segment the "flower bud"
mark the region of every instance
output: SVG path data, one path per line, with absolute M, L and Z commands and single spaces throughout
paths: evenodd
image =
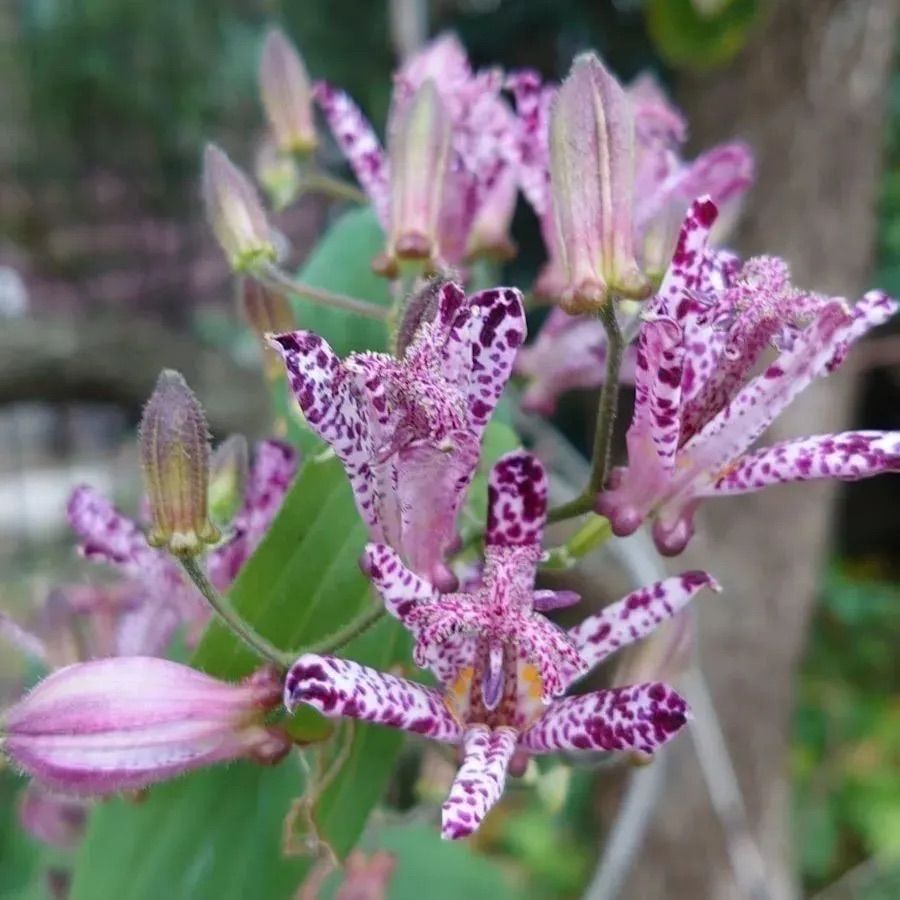
M 381 274 L 390 275 L 396 272 L 397 260 L 422 260 L 429 264 L 435 263 L 439 254 L 438 237 L 439 217 L 449 157 L 451 122 L 434 81 L 428 78 L 411 97 L 398 104 L 392 112 L 388 140 L 391 174 L 390 233 L 386 257 L 376 262 L 376 268 Z
M 220 535 L 208 518 L 209 436 L 202 407 L 180 374 L 171 370 L 164 370 L 160 375 L 155 389 L 145 408 L 140 428 L 140 447 L 145 486 L 150 508 L 151 526 L 147 539 L 153 547 L 164 547 L 175 555 L 197 555 L 202 549 L 202 545 L 216 542 Z
M 271 290 L 254 279 L 248 278 L 242 283 L 240 299 L 242 316 L 260 340 L 264 351 L 264 362 L 266 373 L 271 381 L 281 381 L 284 371 L 280 356 L 268 343 L 266 335 L 290 332 L 296 328 L 296 320 L 290 303 L 285 295 Z
M 300 169 L 294 157 L 279 152 L 273 143 L 266 141 L 259 148 L 255 157 L 254 174 L 270 204 L 276 212 L 283 211 L 293 202 L 300 192 L 301 184 L 301 176 Z M 273 239 L 277 250 L 281 255 L 281 249 L 277 244 L 278 233 L 274 232 Z
M 282 31 L 276 28 L 269 31 L 264 42 L 259 71 L 259 82 L 263 106 L 279 150 L 286 153 L 309 154 L 316 148 L 317 140 L 313 118 L 311 89 L 308 75 L 302 59 L 292 44 Z
M 249 451 L 246 438 L 238 433 L 230 436 L 215 449 L 211 458 L 208 496 L 211 517 L 216 522 L 223 525 L 231 521 L 241 504 L 249 471 Z
M 280 704 L 281 680 L 272 670 L 264 669 L 239 684 L 225 683 L 181 664 L 153 657 L 118 657 L 76 664 L 54 672 L 8 711 L 1 724 L 0 748 L 13 764 L 46 787 L 76 795 L 104 794 L 140 788 L 216 762 L 249 757 L 265 764 L 279 761 L 290 748 L 290 740 L 278 730 L 265 725 L 265 715 Z
M 230 161 L 225 153 L 214 145 L 208 145 L 204 153 L 203 178 L 203 190 L 208 220 L 233 269 L 240 271 L 250 270 L 276 258 L 276 250 L 265 212 L 255 189 L 243 173 Z
M 553 102 L 550 119 L 550 156 L 551 188 L 560 249 L 568 282 L 562 294 L 562 305 L 570 312 L 594 312 L 606 302 L 610 294 L 634 298 L 645 297 L 651 286 L 636 264 L 633 247 L 634 125 L 630 103 L 622 87 L 592 53 L 579 56 Z

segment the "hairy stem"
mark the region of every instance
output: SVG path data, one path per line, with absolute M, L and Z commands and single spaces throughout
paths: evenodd
M 609 301 L 602 307 L 599 314 L 607 336 L 607 354 L 605 380 L 600 394 L 593 446 L 591 469 L 587 485 L 581 494 L 572 500 L 550 511 L 548 515 L 548 522 L 562 521 L 589 512 L 593 507 L 596 497 L 607 479 L 618 400 L 620 370 L 625 343 L 616 317 L 615 302 Z
M 341 200 L 363 205 L 368 202 L 367 196 L 353 184 L 320 171 L 313 171 L 302 176 L 298 186 L 298 196 L 310 193 L 321 194 L 335 200 Z
M 305 648 L 303 652 L 316 653 L 329 653 L 340 649 L 365 632 L 382 618 L 385 613 L 385 608 L 381 602 L 377 602 L 348 623 L 342 628 L 320 641 Z
M 228 600 L 218 593 L 207 577 L 196 557 L 185 556 L 179 558 L 180 563 L 194 584 L 207 601 L 212 609 L 228 628 L 259 656 L 270 661 L 281 670 L 286 670 L 294 660 L 294 655 L 284 653 L 260 635 L 239 616 Z
M 346 295 L 311 286 L 295 279 L 273 263 L 267 263 L 257 272 L 252 273 L 260 282 L 273 290 L 295 294 L 308 299 L 319 305 L 344 310 L 368 318 L 383 321 L 388 318 L 388 310 L 375 304 Z

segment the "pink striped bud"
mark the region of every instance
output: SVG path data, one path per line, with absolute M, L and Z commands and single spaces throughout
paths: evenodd
M 284 153 L 308 154 L 314 150 L 317 144 L 312 108 L 312 97 L 309 77 L 302 59 L 295 48 L 283 32 L 277 28 L 269 31 L 265 40 L 259 70 L 259 82 L 262 102 L 278 149 Z
M 145 408 L 140 427 L 140 450 L 147 497 L 149 502 L 152 524 L 147 540 L 153 547 L 164 547 L 175 555 L 195 555 L 202 551 L 203 545 L 216 542 L 221 535 L 209 520 L 208 509 L 209 458 L 209 437 L 205 417 L 199 402 L 180 374 L 171 370 L 164 370 L 160 375 L 155 389 Z
M 222 150 L 213 145 L 208 145 L 204 153 L 203 170 L 203 192 L 208 220 L 233 269 L 237 271 L 249 271 L 276 258 L 276 250 L 264 208 L 254 187 L 243 173 L 233 164 Z
M 77 795 L 105 794 L 127 790 L 136 790 L 194 769 L 235 758 L 251 758 L 266 764 L 279 761 L 290 749 L 290 740 L 280 731 L 265 724 L 265 715 L 280 704 L 282 684 L 275 672 L 264 668 L 238 685 L 220 681 L 181 664 L 153 657 L 118 657 L 71 665 L 50 675 L 7 712 L 0 725 L 0 748 L 14 765 L 50 789 Z
M 606 302 L 610 294 L 641 299 L 650 293 L 650 283 L 636 264 L 633 248 L 634 125 L 630 102 L 621 86 L 592 53 L 578 57 L 552 104 L 550 119 L 550 164 L 552 197 L 561 255 L 566 273 L 566 285 L 561 298 L 563 307 L 571 313 L 595 311 Z
M 422 260 L 430 266 L 436 263 L 439 250 L 438 236 L 439 218 L 447 173 L 451 133 L 451 122 L 434 81 L 428 78 L 409 99 L 405 99 L 392 110 L 388 139 L 391 175 L 390 231 L 386 255 L 374 263 L 378 272 L 389 276 L 396 274 L 397 260 Z

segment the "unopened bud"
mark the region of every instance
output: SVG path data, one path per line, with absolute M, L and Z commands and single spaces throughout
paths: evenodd
M 164 547 L 176 555 L 197 555 L 205 544 L 214 543 L 221 536 L 208 517 L 209 437 L 204 414 L 199 402 L 181 375 L 173 370 L 164 370 L 160 375 L 155 389 L 145 408 L 140 428 L 140 446 L 145 485 L 151 513 L 151 528 L 147 539 L 152 546 Z
M 467 246 L 467 257 L 472 258 L 481 257 L 496 261 L 506 261 L 516 255 L 516 245 L 510 235 L 510 228 L 515 208 L 518 190 L 516 171 L 508 165 L 501 173 L 478 212 L 471 229 Z
M 260 146 L 255 159 L 254 173 L 270 204 L 277 211 L 281 211 L 288 207 L 298 195 L 301 187 L 300 169 L 294 157 L 279 152 L 274 144 L 267 141 Z M 273 240 L 277 240 L 277 235 L 273 235 Z
M 270 670 L 262 670 L 238 685 L 220 681 L 184 665 L 158 658 L 136 656 L 96 660 L 59 669 L 40 683 L 4 715 L 0 748 L 13 764 L 45 786 L 71 794 L 86 795 L 138 790 L 197 768 L 232 759 L 247 758 L 266 764 L 276 762 L 288 752 L 292 742 L 280 730 L 266 725 L 266 715 L 280 704 L 281 680 Z
M 203 190 L 208 220 L 233 269 L 237 271 L 248 271 L 276 258 L 276 250 L 266 215 L 256 190 L 243 173 L 233 164 L 222 150 L 213 145 L 208 145 L 204 153 L 203 178 Z
M 259 82 L 263 106 L 279 150 L 286 153 L 309 154 L 316 148 L 317 140 L 313 118 L 311 89 L 308 74 L 301 57 L 284 33 L 278 28 L 269 31 L 265 39 L 259 70 Z
M 376 270 L 388 276 L 395 274 L 398 260 L 423 261 L 427 264 L 435 263 L 439 254 L 438 239 L 439 216 L 447 173 L 451 133 L 451 122 L 434 81 L 428 78 L 412 96 L 392 111 L 388 139 L 391 173 L 391 188 L 390 232 L 386 256 L 376 263 Z
M 570 74 L 560 88 L 552 106 L 550 124 L 551 186 L 561 255 L 566 273 L 567 284 L 562 294 L 562 305 L 570 312 L 597 311 L 613 295 L 635 298 L 646 297 L 652 287 L 635 262 L 633 247 L 634 125 L 630 103 L 622 87 L 593 54 L 585 54 L 576 59 Z
M 241 504 L 243 498 L 249 470 L 249 451 L 247 441 L 243 435 L 237 434 L 230 436 L 215 449 L 210 463 L 209 502 L 211 518 L 221 526 L 231 521 Z
M 258 337 L 263 348 L 265 371 L 270 381 L 279 381 L 283 376 L 283 366 L 279 355 L 268 345 L 267 334 L 279 334 L 296 330 L 296 320 L 290 302 L 284 294 L 274 291 L 252 278 L 246 278 L 242 284 L 240 299 L 242 316 Z

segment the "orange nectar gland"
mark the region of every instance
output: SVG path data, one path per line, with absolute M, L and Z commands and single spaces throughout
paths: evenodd
M 146 490 L 150 507 L 152 524 L 147 539 L 152 546 L 165 548 L 174 555 L 193 556 L 201 552 L 205 544 L 215 543 L 221 536 L 208 517 L 209 458 L 209 436 L 203 410 L 180 373 L 165 369 L 160 375 L 155 389 L 145 408 L 140 428 L 140 451 Z

